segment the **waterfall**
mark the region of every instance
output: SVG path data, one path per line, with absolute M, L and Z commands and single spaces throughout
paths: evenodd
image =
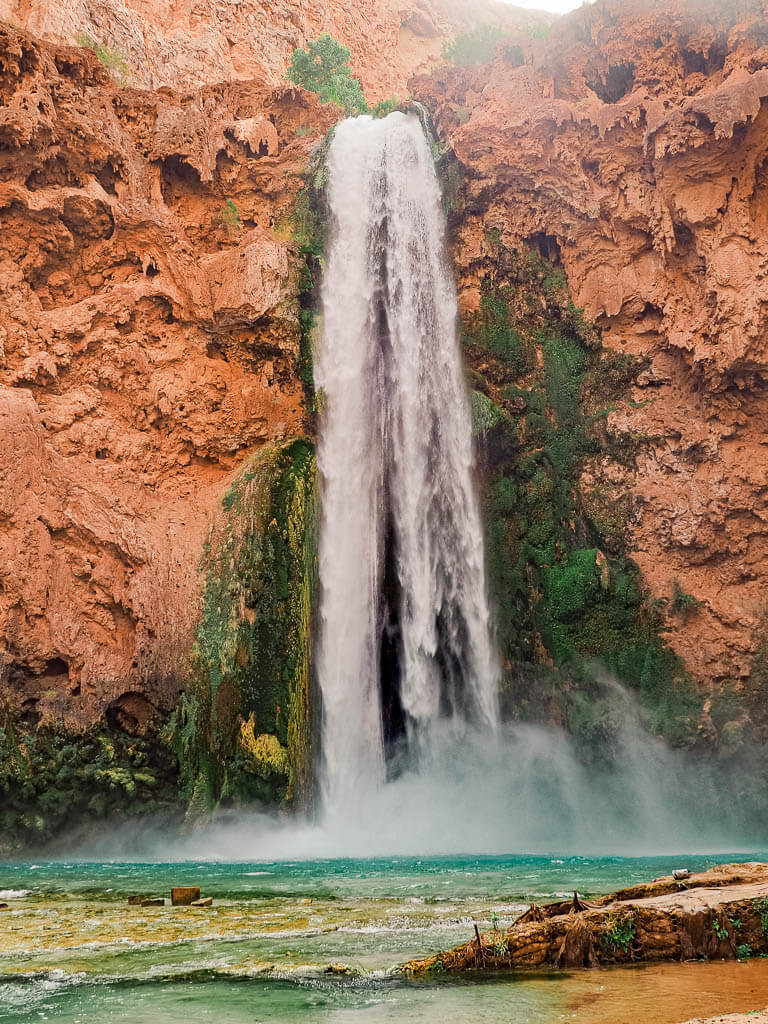
M 425 763 L 434 736 L 450 722 L 456 740 L 467 728 L 493 733 L 497 719 L 498 664 L 491 636 L 485 581 L 482 523 L 473 483 L 474 460 L 470 414 L 456 329 L 457 309 L 454 283 L 446 260 L 444 218 L 431 150 L 417 117 L 396 112 L 381 121 L 362 116 L 339 124 L 330 150 L 328 194 L 331 230 L 323 291 L 323 337 L 314 368 L 324 410 L 317 452 L 322 484 L 319 546 L 320 602 L 316 665 L 323 706 L 323 796 L 326 807 L 341 806 L 377 787 L 391 774 Z

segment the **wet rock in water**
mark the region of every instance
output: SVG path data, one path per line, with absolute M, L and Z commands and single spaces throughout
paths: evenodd
M 327 974 L 345 976 L 353 973 L 350 967 L 341 963 L 332 963 L 327 966 L 324 973 Z
M 190 905 L 194 907 L 211 907 L 213 903 L 212 897 L 204 897 L 206 898 L 195 899 Z
M 741 959 L 768 954 L 768 936 L 763 927 L 764 908 L 768 903 L 768 863 L 750 863 L 718 866 L 702 874 L 690 875 L 687 884 L 682 885 L 670 875 L 586 902 L 576 899 L 529 909 L 504 933 L 500 942 L 496 933 L 479 936 L 449 951 L 407 963 L 402 970 L 416 974 L 433 970 L 452 971 L 511 968 L 573 968 L 612 964 L 707 959 Z
M 173 906 L 190 905 L 195 901 L 200 899 L 200 887 L 187 886 L 185 887 L 173 887 L 171 891 L 171 901 Z
M 3 910 L 9 910 L 10 908 L 8 903 L 0 903 L 0 911 Z
M 146 898 L 141 901 L 141 907 L 165 906 L 165 898 Z

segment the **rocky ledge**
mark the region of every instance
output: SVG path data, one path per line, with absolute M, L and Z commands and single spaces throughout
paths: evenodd
M 474 939 L 449 951 L 406 963 L 403 969 L 406 973 L 521 968 L 579 968 L 610 964 L 701 959 L 743 959 L 768 953 L 768 863 L 746 863 L 720 866 L 679 881 L 669 876 L 619 891 L 592 901 L 581 900 L 575 892 L 571 901 L 531 907 L 507 929 L 475 934 Z

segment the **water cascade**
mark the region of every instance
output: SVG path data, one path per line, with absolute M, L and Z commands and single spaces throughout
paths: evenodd
M 469 727 L 491 733 L 497 722 L 498 665 L 490 633 L 481 520 L 474 488 L 471 420 L 456 329 L 456 295 L 446 256 L 440 190 L 428 141 L 417 116 L 395 113 L 380 121 L 364 116 L 338 125 L 329 155 L 330 244 L 323 288 L 324 337 L 316 362 L 316 381 L 325 401 L 318 452 L 322 484 L 319 553 L 321 600 L 316 665 L 323 703 L 323 795 L 326 809 L 342 806 L 380 786 L 387 777 L 428 760 L 433 737 L 448 727 L 456 737 Z

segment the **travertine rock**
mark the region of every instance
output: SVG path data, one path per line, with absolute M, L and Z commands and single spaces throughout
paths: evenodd
M 760 916 L 768 898 L 768 865 L 757 863 L 723 865 L 693 877 L 683 885 L 666 878 L 601 897 L 590 903 L 577 900 L 530 908 L 507 929 L 477 934 L 475 938 L 451 950 L 405 963 L 403 971 L 414 975 L 436 970 L 445 971 L 560 968 L 569 969 L 642 962 L 735 959 L 746 955 L 763 955 L 768 945 Z
M 0 672 L 4 698 L 22 707 L 32 722 L 49 716 L 79 727 L 103 714 L 129 732 L 142 733 L 158 706 L 169 707 L 186 677 L 194 624 L 199 614 L 199 560 L 212 514 L 234 470 L 262 443 L 304 431 L 304 397 L 295 367 L 299 335 L 296 278 L 299 262 L 285 230 L 274 229 L 299 187 L 307 155 L 337 115 L 305 94 L 259 82 L 214 86 L 186 95 L 119 89 L 90 51 L 42 45 L 0 23 L 0 415 L 3 443 L 0 453 Z
M 396 95 L 406 98 L 408 77 L 439 62 L 443 42 L 457 31 L 486 20 L 519 25 L 531 20 L 531 15 L 494 0 L 357 0 L 353 4 L 316 0 L 139 0 L 59 0 L 54 5 L 45 0 L 0 0 L 0 14 L 43 39 L 70 45 L 83 32 L 124 56 L 131 85 L 152 89 L 168 86 L 190 88 L 217 81 L 263 77 L 273 85 L 281 81 L 292 50 L 326 31 L 343 42 L 351 49 L 353 71 L 361 80 L 370 102 Z
M 635 472 L 627 477 L 633 491 L 631 547 L 655 596 L 671 598 L 675 581 L 703 604 L 668 637 L 694 673 L 705 680 L 736 681 L 749 675 L 765 612 L 768 577 L 768 437 L 765 426 L 768 415 L 768 252 L 768 32 L 763 0 L 745 0 L 727 5 L 679 0 L 601 0 L 555 23 L 546 42 L 526 44 L 521 67 L 498 57 L 492 67 L 440 70 L 412 81 L 412 90 L 436 115 L 440 134 L 452 145 L 469 178 L 466 212 L 458 227 L 456 251 L 463 308 L 474 309 L 479 301 L 477 266 L 489 250 L 488 230 L 496 229 L 509 248 L 525 243 L 562 262 L 577 305 L 602 329 L 607 346 L 649 360 L 631 404 L 622 405 L 611 418 L 614 429 L 630 430 L 643 444 Z

